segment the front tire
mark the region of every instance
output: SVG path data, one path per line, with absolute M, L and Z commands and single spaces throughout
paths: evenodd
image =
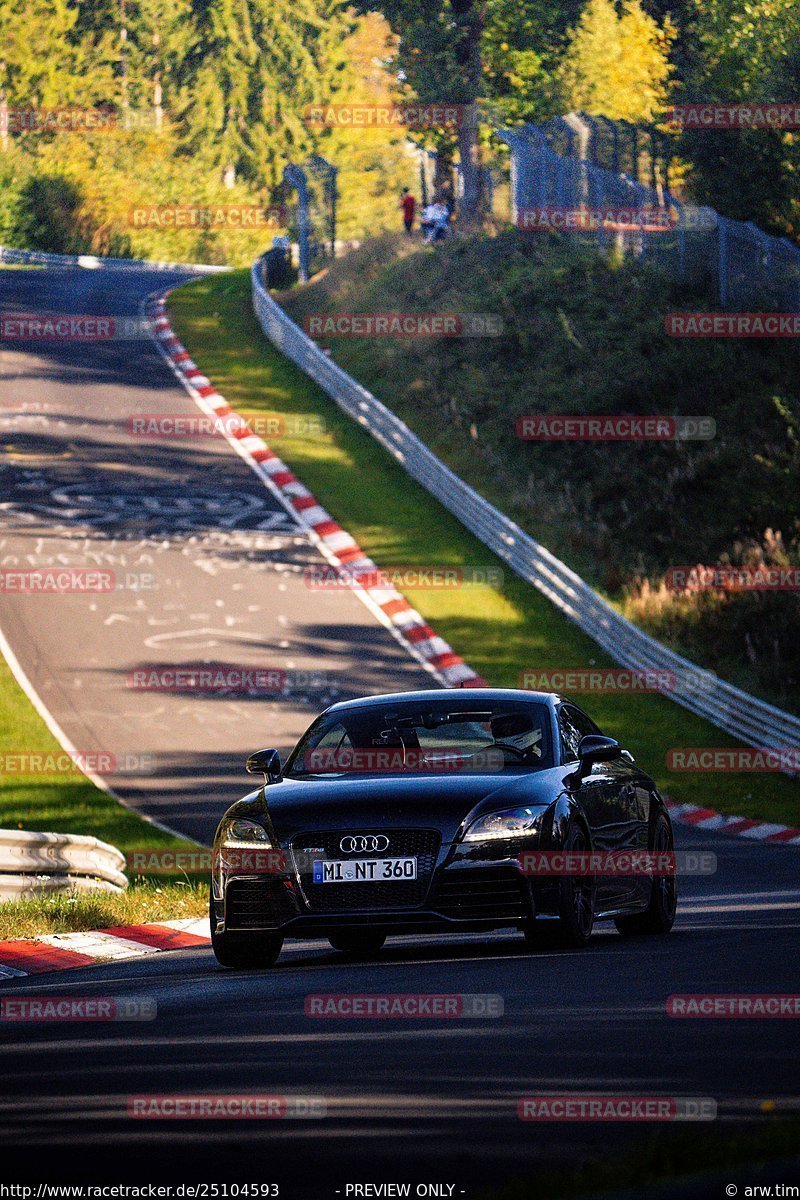
M 652 934 L 664 935 L 670 932 L 674 922 L 677 904 L 677 883 L 675 874 L 653 876 L 651 896 L 647 909 L 642 913 L 615 919 L 616 929 L 624 936 L 638 936 Z M 658 816 L 654 837 L 654 854 L 662 854 L 674 851 L 674 840 L 670 823 L 663 813 Z
M 342 930 L 327 936 L 333 949 L 346 954 L 351 957 L 367 959 L 373 957 L 379 953 L 386 940 L 386 934 L 380 931 L 348 930 Z
M 235 970 L 264 969 L 272 967 L 279 957 L 283 944 L 283 937 L 279 934 L 260 931 L 251 933 L 238 931 L 217 933 L 213 899 L 209 898 L 210 924 L 212 948 L 218 963 L 225 968 Z
M 593 876 L 565 875 L 559 882 L 558 925 L 558 940 L 563 947 L 576 949 L 586 947 L 589 943 L 594 926 L 596 884 Z M 582 826 L 572 818 L 568 825 L 563 849 L 565 853 L 587 854 L 589 850 L 588 838 Z

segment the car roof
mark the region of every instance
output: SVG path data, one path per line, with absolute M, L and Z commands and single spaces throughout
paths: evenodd
M 444 689 L 438 688 L 369 696 L 335 703 L 324 711 L 331 713 L 376 705 L 393 704 L 415 704 L 428 701 L 450 701 L 459 704 L 469 701 L 500 703 L 538 702 L 551 706 L 562 701 L 562 697 L 555 693 L 512 689 L 488 688 L 471 688 Z

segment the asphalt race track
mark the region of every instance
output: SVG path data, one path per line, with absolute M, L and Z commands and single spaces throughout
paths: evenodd
M 795 991 L 800 899 L 796 850 L 680 831 L 679 845 L 717 854 L 717 874 L 685 880 L 678 923 L 667 939 L 625 940 L 601 926 L 587 951 L 528 950 L 518 935 L 391 940 L 377 962 L 350 963 L 323 943 L 288 943 L 275 970 L 236 974 L 218 969 L 210 950 L 184 950 L 139 960 L 6 982 L 2 995 L 147 997 L 157 1005 L 156 1020 L 131 1024 L 7 1025 L 0 1032 L 3 1103 L 1 1155 L 11 1178 L 39 1177 L 44 1155 L 49 1179 L 280 1180 L 284 1196 L 332 1197 L 349 1182 L 400 1180 L 454 1183 L 467 1195 L 583 1154 L 601 1154 L 652 1132 L 652 1126 L 519 1122 L 516 1107 L 521 1096 L 574 1092 L 715 1099 L 719 1125 L 744 1118 L 762 1122 L 761 1102 L 774 1101 L 779 1111 L 798 1111 L 796 1021 L 675 1019 L 665 1014 L 666 997 L 678 993 L 785 993 Z M 490 1019 L 325 1019 L 305 1015 L 305 997 L 317 993 L 489 994 L 502 996 L 504 1016 Z M 204 1122 L 143 1120 L 127 1117 L 130 1096 L 245 1093 L 325 1099 L 325 1118 Z
M 352 963 L 323 943 L 288 943 L 275 969 L 235 974 L 219 969 L 208 948 L 2 982 L 2 996 L 141 997 L 155 1004 L 154 1020 L 129 1023 L 0 1024 L 0 1176 L 3 1181 L 279 1181 L 284 1198 L 346 1196 L 346 1185 L 370 1181 L 454 1185 L 444 1196 L 470 1195 L 583 1156 L 602 1157 L 652 1133 L 653 1125 L 519 1121 L 516 1108 L 521 1097 L 574 1092 L 714 1100 L 718 1127 L 765 1120 L 765 1100 L 779 1113 L 799 1110 L 797 1021 L 761 1019 L 675 1019 L 665 1012 L 670 994 L 792 993 L 796 987 L 800 901 L 799 850 L 677 828 L 678 848 L 716 854 L 716 873 L 682 879 L 678 922 L 667 939 L 623 939 L 602 925 L 586 951 L 529 950 L 518 935 L 390 940 L 377 961 Z M 316 554 L 224 442 L 136 443 L 124 433 L 131 412 L 189 412 L 193 408 L 147 341 L 97 346 L 24 346 L 2 352 L 3 442 L 0 567 L 76 549 L 123 572 L 153 571 L 157 588 L 108 595 L 0 597 L 0 625 L 38 690 L 75 744 L 156 757 L 152 776 L 109 781 L 141 810 L 201 838 L 229 796 L 242 790 L 241 759 L 258 744 L 287 745 L 326 698 L 317 694 L 265 701 L 138 693 L 125 685 L 136 664 L 207 660 L 325 670 L 342 693 L 418 686 L 426 677 L 350 593 L 308 591 L 301 572 Z M 5 310 L 136 313 L 138 300 L 166 278 L 149 272 L 6 272 L 2 292 Z M 503 1014 L 493 1018 L 333 1019 L 305 1015 L 306 996 L 319 993 L 490 995 L 502 997 Z M 244 1093 L 324 1100 L 324 1116 L 218 1121 L 136 1119 L 128 1115 L 131 1097 Z
M 314 716 L 329 703 L 361 694 L 429 686 L 432 679 L 349 590 L 310 590 L 305 569 L 325 563 L 289 514 L 221 437 L 142 438 L 129 433 L 129 418 L 146 414 L 201 415 L 146 336 L 93 342 L 1 342 L 0 350 L 0 571 L 67 565 L 114 572 L 114 591 L 0 596 L 0 627 L 41 698 L 78 751 L 106 757 L 115 769 L 99 772 L 121 798 L 176 830 L 207 842 L 224 807 L 249 787 L 242 765 L 247 754 L 265 745 L 288 749 Z M 181 280 L 177 274 L 144 269 L 0 271 L 0 314 L 109 315 L 136 320 L 143 297 Z M 129 685 L 134 671 L 204 663 L 278 672 L 276 686 L 247 693 L 137 690 Z

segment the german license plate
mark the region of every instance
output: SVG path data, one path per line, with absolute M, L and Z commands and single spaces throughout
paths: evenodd
M 319 860 L 313 862 L 313 880 L 314 884 L 332 883 L 412 881 L 417 879 L 417 859 L 413 857 L 397 858 L 354 859 L 337 861 Z

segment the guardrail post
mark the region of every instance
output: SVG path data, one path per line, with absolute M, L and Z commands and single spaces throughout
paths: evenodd
M 727 308 L 729 292 L 728 279 L 728 253 L 727 222 L 725 218 L 720 217 L 718 223 L 718 260 L 719 282 L 719 302 L 723 308 Z
M 307 180 L 305 173 L 301 168 L 293 164 L 288 164 L 284 171 L 284 180 L 298 192 L 298 236 L 299 258 L 299 277 L 302 282 L 307 282 L 309 278 L 310 255 L 309 240 L 309 198 Z

